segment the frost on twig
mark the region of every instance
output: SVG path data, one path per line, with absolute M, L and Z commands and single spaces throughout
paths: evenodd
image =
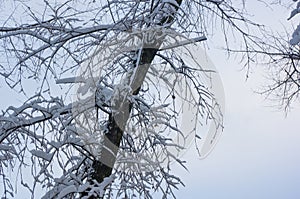
M 46 0 L 40 3 L 28 6 L 20 1 L 15 1 L 14 12 L 5 16 L 5 21 L 0 28 L 0 55 L 6 61 L 0 63 L 0 75 L 9 87 L 17 90 L 30 98 L 18 107 L 8 107 L 0 117 L 0 172 L 3 197 L 9 198 L 15 193 L 12 184 L 21 184 L 36 198 L 104 198 L 154 198 L 153 193 L 158 192 L 165 198 L 176 198 L 174 191 L 184 183 L 178 177 L 172 174 L 172 164 L 177 163 L 185 167 L 185 162 L 180 156 L 198 134 L 202 142 L 206 139 L 201 128 L 213 121 L 216 128 L 209 140 L 208 149 L 214 144 L 222 125 L 221 109 L 211 86 L 215 71 L 198 64 L 200 56 L 187 51 L 187 46 L 193 46 L 198 41 L 204 41 L 214 17 L 220 20 L 220 29 L 227 42 L 227 25 L 244 39 L 246 48 L 252 47 L 253 39 L 248 32 L 248 26 L 244 27 L 241 23 L 256 26 L 253 22 L 246 20 L 242 12 L 234 7 L 231 1 L 165 0 L 133 1 L 92 0 L 88 1 L 66 1 L 62 2 Z M 8 170 L 18 171 L 15 178 L 9 178 Z M 184 110 L 188 111 L 192 116 L 183 115 Z M 46 190 L 41 196 L 37 190 Z M 190 124 L 183 128 L 181 123 Z M 133 35 L 134 40 L 126 36 Z M 199 150 L 200 156 L 205 152 Z M 112 141 L 117 144 L 111 146 Z

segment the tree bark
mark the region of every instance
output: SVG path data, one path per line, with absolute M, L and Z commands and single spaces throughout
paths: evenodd
M 129 118 L 132 107 L 132 105 L 127 99 L 125 103 L 123 108 L 128 109 L 121 112 L 121 116 L 124 124 L 120 124 L 116 120 L 116 116 L 110 113 L 108 124 L 108 128 L 109 132 L 104 135 L 102 157 L 104 157 L 106 162 L 105 164 L 100 160 L 94 160 L 93 164 L 93 168 L 92 179 L 97 181 L 99 183 L 103 182 L 104 178 L 108 177 L 112 174 L 113 168 L 114 163 L 115 165 L 116 158 L 116 154 L 112 154 L 110 149 L 109 151 L 105 148 L 112 149 L 111 144 L 119 148 L 123 137 L 124 129 Z M 156 44 L 154 48 L 146 48 L 142 49 L 140 60 L 138 64 L 134 79 L 139 79 L 140 83 L 138 82 L 133 82 L 134 91 L 133 89 L 131 95 L 137 95 L 141 87 L 141 83 L 142 83 L 145 77 L 150 65 L 155 57 L 160 47 L 163 42 L 163 39 L 159 39 L 161 40 L 155 42 Z M 158 24 L 154 24 L 157 26 L 161 26 L 166 24 L 170 24 L 174 21 L 175 13 L 171 16 L 163 17 Z M 172 5 L 175 8 L 177 12 L 183 0 L 176 0 L 178 6 Z M 93 196 L 88 199 L 94 199 L 98 198 Z M 141 77 L 135 77 L 137 76 L 143 76 Z

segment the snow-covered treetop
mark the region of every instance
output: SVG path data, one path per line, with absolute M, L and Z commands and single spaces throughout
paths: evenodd
M 175 198 L 174 189 L 183 184 L 179 178 L 171 173 L 172 163 L 176 162 L 185 167 L 184 161 L 179 156 L 192 140 L 198 143 L 204 142 L 205 147 L 198 147 L 199 154 L 207 154 L 215 143 L 223 126 L 223 114 L 214 83 L 220 83 L 215 70 L 205 66 L 210 65 L 204 51 L 199 50 L 194 42 L 210 38 L 214 31 L 222 33 L 225 48 L 230 52 L 231 38 L 241 40 L 241 51 L 249 64 L 253 59 L 251 52 L 255 52 L 260 37 L 253 34 L 250 30 L 261 29 L 260 25 L 246 18 L 244 7 L 237 6 L 230 0 L 78 0 L 59 1 L 55 0 L 33 1 L 1 1 L 0 24 L 0 76 L 11 89 L 16 89 L 27 98 L 19 107 L 8 107 L 0 116 L 0 183 L 4 190 L 1 194 L 6 198 L 13 197 L 15 180 L 10 178 L 8 171 L 17 169 L 19 176 L 17 183 L 28 189 L 32 197 L 55 198 L 153 198 L 153 192 L 159 192 L 163 198 Z M 202 126 L 208 126 L 209 135 L 207 141 Z M 45 191 L 42 196 L 37 195 L 37 188 Z M 32 174 L 30 180 L 24 177 L 24 172 Z

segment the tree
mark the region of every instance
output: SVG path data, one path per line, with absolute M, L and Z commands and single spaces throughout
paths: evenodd
M 299 81 L 299 62 L 300 58 L 299 47 L 299 36 L 300 24 L 293 30 L 291 36 L 289 33 L 286 38 L 281 37 L 279 36 L 273 38 L 275 46 L 268 51 L 272 56 L 272 63 L 274 63 L 274 67 L 271 71 L 276 75 L 273 80 L 273 84 L 265 91 L 269 94 L 275 94 L 275 98 L 279 98 L 281 102 L 281 106 L 287 111 L 288 111 L 292 104 L 294 102 L 299 100 L 299 90 L 300 86 Z M 300 2 L 296 0 L 292 0 L 295 2 L 298 2 L 296 8 L 292 10 L 288 19 L 289 20 L 294 19 L 299 13 Z
M 299 64 L 300 56 L 299 51 L 300 27 L 299 25 L 295 28 L 286 28 L 284 32 L 275 32 L 269 29 L 263 32 L 262 39 L 256 40 L 257 45 L 254 49 L 245 50 L 251 56 L 250 62 L 247 62 L 248 66 L 252 63 L 256 62 L 263 65 L 266 65 L 267 71 L 265 75 L 268 81 L 259 92 L 275 103 L 276 107 L 282 109 L 287 113 L 295 102 L 299 102 Z M 300 2 L 296 0 L 292 0 L 299 3 L 294 7 L 287 18 L 290 21 L 296 18 L 299 13 Z M 292 1 L 284 3 L 287 4 L 290 9 Z M 274 3 L 282 5 L 282 1 L 275 1 Z M 236 50 L 231 52 L 239 52 L 246 53 L 244 51 Z
M 201 140 L 201 136 L 197 135 L 199 126 L 209 121 L 213 123 L 213 133 L 209 143 L 214 143 L 216 135 L 222 128 L 222 108 L 210 86 L 205 85 L 205 78 L 209 80 L 216 71 L 208 70 L 197 65 L 197 57 L 192 56 L 192 51 L 184 46 L 203 40 L 217 24 L 223 34 L 226 47 L 230 50 L 230 30 L 243 41 L 242 49 L 246 51 L 249 61 L 251 52 L 258 43 L 258 37 L 248 32 L 248 26 L 260 29 L 259 25 L 245 18 L 243 8 L 237 9 L 230 0 L 151 0 L 119 1 L 106 0 L 53 2 L 45 0 L 44 3 L 15 1 L 11 3 L 2 3 L 7 10 L 14 10 L 5 17 L 0 29 L 0 37 L 2 58 L 0 74 L 10 88 L 18 91 L 26 98 L 20 107 L 8 107 L 0 117 L 0 161 L 0 174 L 2 178 L 3 197 L 8 198 L 14 196 L 13 181 L 8 175 L 8 170 L 18 170 L 17 181 L 29 190 L 34 198 L 39 185 L 47 191 L 43 198 L 110 198 L 115 197 L 132 198 L 137 197 L 152 198 L 152 192 L 159 192 L 163 198 L 176 197 L 172 190 L 182 183 L 180 179 L 171 173 L 171 162 L 175 161 L 184 167 L 184 161 L 178 158 L 178 153 L 186 147 L 186 140 L 192 136 Z M 189 119 L 193 125 L 190 131 L 184 133 L 179 127 L 183 107 L 190 107 L 193 117 Z M 69 84 L 73 85 L 76 95 L 70 100 Z M 31 171 L 31 179 L 24 178 L 24 171 Z M 36 92 L 32 95 L 32 85 L 36 86 Z M 64 90 L 67 94 L 62 96 Z

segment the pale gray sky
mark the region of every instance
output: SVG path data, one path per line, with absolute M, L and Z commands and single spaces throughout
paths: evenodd
M 247 82 L 245 80 L 245 71 L 240 71 L 241 67 L 237 60 L 228 60 L 226 56 L 219 51 L 213 50 L 208 50 L 209 55 L 219 71 L 222 79 L 226 98 L 225 129 L 220 139 L 213 152 L 205 160 L 199 160 L 194 149 L 190 149 L 184 158 L 188 161 L 189 172 L 186 172 L 182 169 L 177 169 L 184 182 L 186 187 L 178 191 L 178 198 L 203 199 L 277 199 L 296 199 L 300 198 L 300 131 L 298 126 L 300 115 L 300 103 L 294 105 L 294 109 L 290 112 L 286 118 L 284 112 L 279 111 L 275 108 L 270 106 L 270 101 L 265 101 L 263 96 L 256 95 L 253 91 L 258 89 L 264 82 L 262 69 L 258 66 L 252 69 L 253 72 Z M 289 15 L 288 11 L 283 8 L 278 7 L 272 10 L 264 8 L 263 3 L 251 2 L 248 7 L 251 14 L 255 14 L 255 19 L 268 24 L 273 28 L 282 28 L 282 23 L 288 25 L 286 20 Z
M 300 115 L 300 104 L 293 104 L 297 106 L 285 119 L 285 114 L 271 107 L 268 101 L 264 101 L 262 97 L 253 93 L 253 89 L 257 89 L 263 81 L 260 68 L 253 69 L 254 73 L 250 77 L 245 83 L 245 71 L 240 71 L 241 67 L 236 60 L 227 60 L 226 56 L 222 52 L 213 50 L 208 51 L 210 57 L 219 71 L 223 82 L 226 99 L 225 128 L 223 134 L 213 152 L 205 160 L 199 160 L 193 146 L 183 158 L 188 161 L 189 173 L 180 167 L 174 170 L 182 179 L 186 186 L 177 192 L 179 199 L 187 198 L 188 199 L 242 199 L 296 199 L 300 198 L 300 131 L 298 127 Z M 289 13 L 282 8 L 277 8 L 273 10 L 267 9 L 262 4 L 255 1 L 248 5 L 250 9 L 249 13 L 256 15 L 256 19 L 266 22 L 273 27 L 278 27 L 285 23 Z M 2 106 L 13 101 L 18 101 L 17 95 L 10 93 L 6 93 L 0 97 Z M 276 19 L 281 19 L 281 22 Z

